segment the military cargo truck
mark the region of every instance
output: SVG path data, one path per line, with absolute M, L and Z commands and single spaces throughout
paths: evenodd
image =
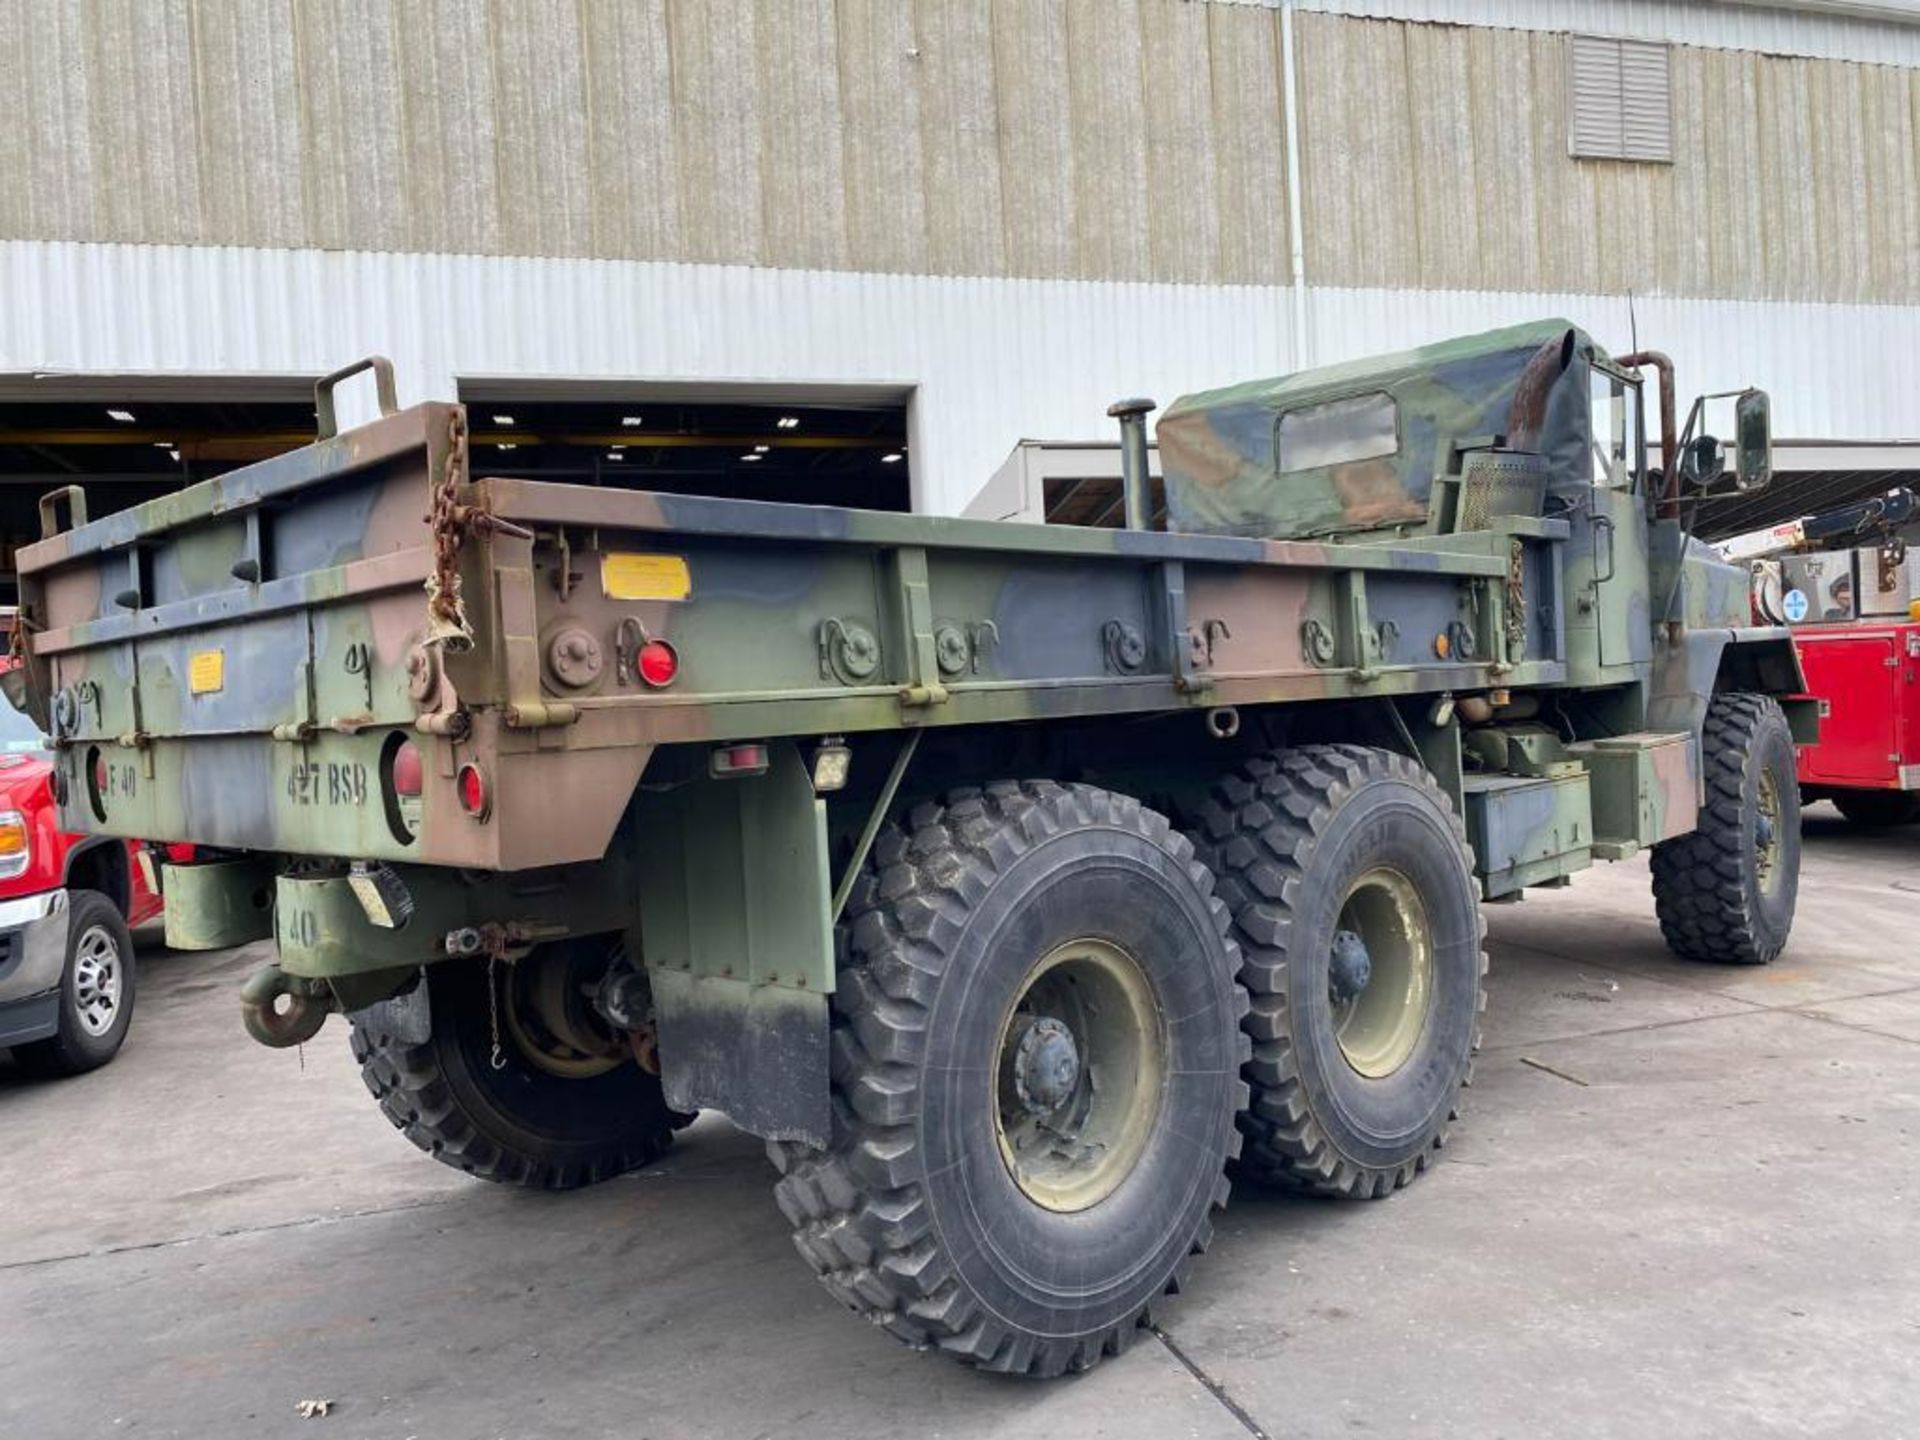
M 1711 486 L 1764 484 L 1770 461 L 1766 396 L 1740 393 L 1731 473 L 1712 435 L 1675 432 L 1672 370 L 1656 353 L 1615 358 L 1558 320 L 1179 400 L 1158 421 L 1169 531 L 1146 529 L 1145 400 L 1117 405 L 1127 463 L 1128 527 L 1116 531 L 977 522 L 540 483 L 475 473 L 460 405 L 395 406 L 390 366 L 370 360 L 319 383 L 317 443 L 91 523 L 77 494 L 47 497 L 44 539 L 19 553 L 32 711 L 54 739 L 63 823 L 76 831 L 194 841 L 201 859 L 166 872 L 169 941 L 208 948 L 273 937 L 279 953 L 242 991 L 246 1027 L 269 1045 L 301 1044 L 340 1010 L 368 1087 L 394 1125 L 439 1160 L 493 1181 L 574 1187 L 650 1161 L 701 1108 L 766 1139 L 798 1251 L 840 1301 L 905 1340 L 992 1370 L 1051 1376 L 1121 1350 L 1206 1244 L 1230 1175 L 1338 1196 L 1385 1196 L 1435 1159 L 1473 1062 L 1486 964 L 1479 907 L 1650 850 L 1657 922 L 1674 951 L 1700 962 L 1767 963 L 1787 941 L 1798 875 L 1794 740 L 1809 722 L 1786 632 L 1749 626 L 1745 575 L 1688 538 L 1681 509 Z M 334 387 L 371 367 L 381 417 L 338 432 Z M 1658 374 L 1663 463 L 1647 465 L 1642 379 Z

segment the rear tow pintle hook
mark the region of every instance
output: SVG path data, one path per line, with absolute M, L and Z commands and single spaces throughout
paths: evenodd
M 323 981 L 288 975 L 276 964 L 269 963 L 256 970 L 241 990 L 242 1019 L 249 1036 L 270 1048 L 288 1048 L 305 1043 L 317 1033 L 335 1004 L 331 992 Z M 279 1008 L 281 996 L 288 997 L 285 1009 Z

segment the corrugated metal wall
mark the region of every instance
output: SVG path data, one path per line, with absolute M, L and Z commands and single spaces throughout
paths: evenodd
M 1286 279 L 1286 190 L 1275 21 L 1264 9 L 1162 0 L 515 0 L 0 0 L 0 87 L 11 112 L 0 132 L 0 237 L 650 259 L 890 272 L 1236 283 Z
M 0 291 L 18 302 L 0 306 L 0 369 L 315 374 L 377 349 L 398 363 L 403 401 L 454 396 L 458 377 L 834 382 L 915 386 L 912 467 L 918 508 L 956 514 L 1020 438 L 1095 439 L 1110 433 L 1104 406 L 1123 394 L 1174 395 L 1294 368 L 1287 289 L 917 277 L 629 262 L 16 242 L 0 244 Z M 1686 393 L 1758 383 L 1774 391 L 1776 433 L 1805 436 L 1920 436 L 1920 308 L 1641 299 L 1572 294 L 1319 288 L 1309 293 L 1314 358 L 1326 363 L 1546 315 L 1563 314 L 1622 352 L 1637 338 L 1674 354 Z
M 1920 18 L 1920 7 L 1900 0 L 1871 7 L 1875 14 L 1851 13 L 1843 4 L 1795 4 L 1790 0 L 1295 0 L 1299 8 L 1375 18 L 1534 30 L 1582 31 L 1699 46 L 1909 66 L 1920 66 L 1920 28 L 1902 21 Z M 1272 7 L 1278 0 L 1230 0 Z
M 889 384 L 914 387 L 912 467 L 916 507 L 955 514 L 1022 436 L 1105 435 L 1105 407 L 1124 393 L 1159 396 L 1290 368 L 1286 289 L 947 278 L 638 262 L 0 241 L 0 292 L 21 302 L 0 305 L 0 370 L 317 374 L 377 350 L 397 362 L 402 402 L 454 397 L 459 376 Z
M 1309 278 L 1317 285 L 1657 293 L 1731 298 L 1910 303 L 1920 299 L 1920 150 L 1915 146 L 1920 70 L 1684 47 L 1671 50 L 1674 164 L 1574 161 L 1567 157 L 1568 40 L 1565 34 L 1302 15 L 1298 23 Z
M 241 0 L 0 0 L 0 86 L 11 112 L 0 132 L 0 237 L 670 260 L 850 271 L 1219 284 L 1286 283 L 1289 277 L 1278 19 L 1269 7 L 1178 0 Z M 1358 0 L 1343 7 L 1532 27 L 1470 28 L 1309 12 L 1298 20 L 1309 276 L 1316 285 L 1566 290 L 1903 303 L 1920 298 L 1920 69 L 1681 46 L 1673 52 L 1674 165 L 1622 165 L 1567 157 L 1565 36 L 1538 27 L 1671 17 L 1679 33 L 1767 38 L 1788 21 L 1748 7 L 1506 0 Z M 1899 32 L 1920 55 L 1920 28 L 1795 18 L 1793 34 L 1833 37 Z

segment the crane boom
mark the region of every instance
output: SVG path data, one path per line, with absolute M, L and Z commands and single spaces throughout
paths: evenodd
M 1715 543 L 1714 548 L 1723 559 L 1736 562 L 1762 559 L 1807 546 L 1816 546 L 1840 537 L 1866 538 L 1920 518 L 1920 498 L 1908 487 L 1895 487 L 1887 492 L 1837 508 L 1731 537 Z

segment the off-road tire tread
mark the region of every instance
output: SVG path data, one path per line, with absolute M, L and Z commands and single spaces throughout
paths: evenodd
M 769 1142 L 769 1155 L 781 1175 L 774 1196 L 794 1229 L 794 1245 L 836 1299 L 914 1348 L 936 1349 L 984 1371 L 1042 1377 L 1083 1370 L 1128 1348 L 1139 1328 L 1153 1323 L 1150 1301 L 1098 1332 L 1072 1341 L 1047 1342 L 1011 1329 L 964 1290 L 934 1234 L 927 1200 L 917 1178 L 915 1068 L 931 1003 L 972 910 L 998 874 L 1050 835 L 1088 823 L 1109 823 L 1144 834 L 1176 855 L 1209 898 L 1214 922 L 1230 947 L 1229 916 L 1188 842 L 1162 816 L 1129 797 L 1087 786 L 1035 781 L 961 790 L 914 809 L 904 826 L 885 829 L 851 895 L 842 937 L 832 1031 L 833 1145 L 825 1152 L 797 1142 Z M 1212 1239 L 1210 1212 L 1162 1293 L 1178 1293 L 1191 1262 Z M 1224 1165 L 1213 1194 L 1212 1209 L 1225 1206 L 1230 1185 Z M 1246 997 L 1236 984 L 1237 1011 L 1244 1015 Z
M 1665 942 L 1676 955 L 1697 962 L 1756 965 L 1769 963 L 1779 952 L 1765 950 L 1744 878 L 1744 853 L 1749 845 L 1744 813 L 1744 790 L 1747 768 L 1760 730 L 1773 722 L 1786 729 L 1785 715 L 1772 697 L 1750 693 L 1723 693 L 1712 696 L 1703 730 L 1704 801 L 1693 832 L 1655 845 L 1650 862 L 1657 917 Z
M 1421 1152 L 1395 1167 L 1369 1166 L 1345 1155 L 1313 1115 L 1293 1052 L 1285 940 L 1298 904 L 1307 861 L 1339 805 L 1364 784 L 1389 779 L 1409 782 L 1430 793 L 1445 816 L 1470 874 L 1474 863 L 1465 825 L 1426 767 L 1396 752 L 1349 744 L 1315 744 L 1255 757 L 1215 785 L 1198 818 L 1198 854 L 1216 876 L 1217 890 L 1234 915 L 1234 932 L 1242 957 L 1241 979 L 1252 999 L 1245 1025 L 1253 1051 L 1245 1070 L 1252 1101 L 1238 1121 L 1246 1141 L 1235 1173 L 1253 1182 L 1316 1195 L 1358 1199 L 1380 1198 L 1412 1182 L 1444 1146 L 1457 1104 Z M 1479 1051 L 1486 990 L 1479 984 L 1470 1055 Z M 1484 914 L 1479 909 L 1478 975 L 1483 982 L 1488 968 Z M 1460 1086 L 1472 1084 L 1471 1057 Z
M 388 1120 L 414 1145 L 440 1162 L 480 1179 L 534 1189 L 569 1190 L 605 1180 L 658 1159 L 671 1145 L 674 1115 L 663 1110 L 658 1130 L 611 1144 L 589 1159 L 561 1163 L 517 1151 L 485 1133 L 462 1104 L 445 1074 L 443 1061 L 433 1043 L 407 1044 L 375 1024 L 356 1021 L 351 1027 L 350 1046 L 364 1082 Z

